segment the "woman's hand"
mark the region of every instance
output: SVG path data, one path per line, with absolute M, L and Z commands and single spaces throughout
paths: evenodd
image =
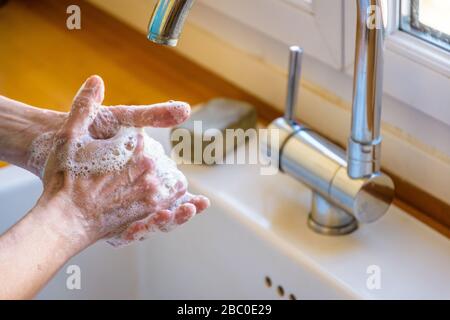
M 161 162 L 151 158 L 144 151 L 144 136 L 142 130 L 131 128 L 118 130 L 124 124 L 137 124 L 142 125 L 150 123 L 159 126 L 167 126 L 184 120 L 189 111 L 181 104 L 169 107 L 162 105 L 138 111 L 133 108 L 117 107 L 107 112 L 100 107 L 104 93 L 104 85 L 99 77 L 93 76 L 87 80 L 75 98 L 71 111 L 59 130 L 52 136 L 52 147 L 43 173 L 44 191 L 39 203 L 62 203 L 67 210 L 67 220 L 74 222 L 69 233 L 81 241 L 82 245 L 88 245 L 102 238 L 109 238 L 112 244 L 119 245 L 143 238 L 147 233 L 158 230 L 167 231 L 180 224 L 184 223 L 209 205 L 209 201 L 201 196 L 194 196 L 187 193 L 187 181 L 168 158 L 164 164 L 164 168 L 157 167 Z M 167 190 L 167 177 L 171 178 L 171 184 Z M 157 157 L 166 157 L 161 152 Z M 166 170 L 165 174 L 160 174 L 160 170 Z
M 68 117 L 69 113 L 37 108 L 0 96 L 0 153 L 0 159 L 22 167 L 42 178 L 42 172 L 56 132 L 61 129 Z M 100 105 L 96 117 L 89 127 L 89 131 L 92 137 L 99 139 L 107 139 L 115 136 L 122 127 L 170 127 L 175 126 L 183 122 L 189 117 L 190 111 L 189 105 L 183 102 L 169 101 L 169 102 L 150 105 L 136 106 L 127 106 L 123 105 L 106 107 Z
M 190 111 L 189 105 L 185 103 L 176 101 L 168 101 L 170 102 L 141 106 L 116 106 L 106 107 L 100 105 L 96 116 L 89 127 L 89 131 L 92 137 L 98 139 L 107 139 L 115 136 L 122 127 L 133 127 L 137 128 L 146 127 L 153 127 L 162 128 L 175 126 L 183 122 L 189 117 Z M 34 173 L 42 178 L 42 172 L 55 134 L 61 127 L 67 119 L 70 114 L 46 110 L 41 110 L 43 117 L 39 117 L 40 126 L 46 128 L 38 133 L 35 129 L 31 135 L 32 141 L 28 151 L 25 155 L 26 169 Z M 42 132 L 47 132 L 43 136 Z
M 99 239 L 107 239 L 113 245 L 122 245 L 142 238 L 154 231 L 167 231 L 185 222 L 210 205 L 207 198 L 188 194 L 186 179 L 171 160 L 166 157 L 161 146 L 134 126 L 168 126 L 177 124 L 187 118 L 189 111 L 187 104 L 173 103 L 141 108 L 117 107 L 107 109 L 101 106 L 105 88 L 101 79 L 95 76 L 89 78 L 75 97 L 70 114 L 54 113 L 53 124 L 45 123 L 39 120 L 51 118 L 31 107 L 19 104 L 0 97 L 0 134 L 0 159 L 13 160 L 25 167 L 24 159 L 30 138 L 34 135 L 35 147 L 42 151 L 32 153 L 44 183 L 44 192 L 35 207 L 22 219 L 0 237 L 0 299 L 32 298 L 70 258 Z M 44 132 L 42 139 L 32 132 Z M 11 107 L 15 103 L 18 108 Z

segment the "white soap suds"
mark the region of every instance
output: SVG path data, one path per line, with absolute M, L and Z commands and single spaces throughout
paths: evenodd
M 131 127 L 122 127 L 113 138 L 102 140 L 97 140 L 88 135 L 70 142 L 64 145 L 65 141 L 55 141 L 55 132 L 48 132 L 41 135 L 32 142 L 31 146 L 29 163 L 42 177 L 47 160 L 52 149 L 59 145 L 64 144 L 58 151 L 57 158 L 61 170 L 68 172 L 76 178 L 84 178 L 93 175 L 100 175 L 127 170 L 127 164 L 133 156 L 136 146 L 138 133 L 143 136 L 143 154 L 153 162 L 152 169 L 147 172 L 148 181 L 152 181 L 155 187 L 149 195 L 143 195 L 143 199 L 124 205 L 121 193 L 124 190 L 117 190 L 106 196 L 113 201 L 117 201 L 116 208 L 104 213 L 96 218 L 96 222 L 92 221 L 87 223 L 97 223 L 102 231 L 107 234 L 108 242 L 115 246 L 120 246 L 131 242 L 122 238 L 122 232 L 135 221 L 151 217 L 161 210 L 173 210 L 187 200 L 186 195 L 173 202 L 174 196 L 187 187 L 187 181 L 182 172 L 178 170 L 175 162 L 166 155 L 161 144 L 146 134 L 143 129 Z M 175 221 L 170 221 L 166 228 L 171 229 L 175 227 Z M 144 233 L 156 231 L 156 228 L 151 228 Z M 150 203 L 145 198 L 153 200 Z M 99 199 L 99 202 L 109 201 Z M 144 238 L 143 234 L 138 236 Z
M 53 141 L 55 133 L 53 132 L 47 132 L 42 134 L 35 138 L 31 144 L 30 149 L 30 154 L 28 162 L 28 166 L 37 173 L 39 177 L 43 177 L 44 170 L 48 156 L 53 145 Z
M 96 140 L 89 136 L 85 136 L 72 142 L 62 151 L 58 155 L 61 169 L 66 170 L 76 176 L 87 176 L 91 174 L 103 174 L 121 171 L 132 157 L 137 141 L 136 134 L 141 134 L 144 139 L 144 154 L 155 163 L 155 170 L 154 174 L 161 183 L 158 193 L 161 201 L 168 197 L 175 191 L 177 183 L 187 184 L 184 176 L 177 168 L 175 162 L 166 155 L 161 144 L 149 136 L 141 129 L 130 127 L 122 127 L 119 131 L 113 138 L 96 143 Z M 37 137 L 31 144 L 30 153 L 28 164 L 40 172 L 43 172 L 48 156 L 54 144 L 55 132 L 46 132 Z M 56 142 L 56 144 L 64 142 Z
M 132 128 L 122 128 L 115 137 L 107 140 L 96 140 L 89 136 L 85 136 L 70 142 L 66 149 L 57 154 L 60 161 L 61 169 L 67 171 L 76 177 L 104 174 L 121 171 L 132 157 L 137 140 L 136 137 L 136 129 Z
M 182 172 L 177 169 L 175 162 L 166 155 L 161 144 L 144 133 L 144 154 L 154 162 L 155 168 L 153 175 L 159 182 L 156 192 L 153 196 L 156 202 L 164 203 L 167 199 L 172 198 L 174 194 L 178 191 L 177 184 L 182 183 L 187 189 L 187 181 Z M 115 247 L 121 247 L 127 245 L 136 240 L 142 241 L 146 239 L 154 233 L 158 231 L 158 227 L 154 225 L 149 225 L 148 227 L 134 234 L 132 239 L 125 238 L 126 228 L 122 228 L 112 236 L 107 239 L 107 243 Z M 145 219 L 150 219 L 155 216 L 157 210 L 166 209 L 173 211 L 179 206 L 190 199 L 193 196 L 187 193 L 186 194 L 170 204 L 168 208 L 157 207 L 150 213 L 144 203 L 139 202 L 133 203 L 130 207 L 126 209 L 127 215 L 133 217 L 135 222 L 140 213 L 146 212 Z M 173 216 L 169 222 L 165 225 L 165 231 L 169 231 L 175 228 L 177 225 Z M 109 223 L 117 224 L 119 221 L 111 221 L 118 218 L 116 213 L 112 215 L 108 215 Z
M 154 162 L 155 166 L 155 175 L 161 184 L 158 189 L 157 195 L 158 195 L 157 201 L 162 201 L 172 196 L 177 190 L 177 184 L 181 183 L 185 186 L 187 186 L 187 182 L 185 177 L 182 172 L 178 170 L 175 162 L 165 154 L 164 150 L 161 144 L 146 134 L 144 134 L 144 154 Z
M 177 167 L 175 162 L 165 154 L 164 150 L 161 144 L 143 132 L 144 142 L 144 155 L 154 163 L 154 169 L 147 178 L 157 181 L 156 189 L 153 194 L 148 195 L 157 205 L 153 207 L 140 201 L 132 203 L 128 208 L 120 209 L 113 214 L 107 215 L 105 225 L 114 224 L 120 224 L 120 221 L 124 215 L 132 221 L 133 221 L 154 215 L 157 211 L 167 209 L 172 210 L 181 204 L 185 197 L 182 197 L 167 206 L 167 202 L 173 198 L 175 194 L 179 192 L 180 184 L 186 191 L 187 187 L 187 181 L 184 175 Z M 121 241 L 119 236 L 116 240 L 117 244 Z

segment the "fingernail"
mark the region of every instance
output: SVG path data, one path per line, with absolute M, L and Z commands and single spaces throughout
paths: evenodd
M 82 89 L 88 89 L 93 90 L 95 100 L 100 102 L 102 101 L 104 96 L 104 92 L 102 84 L 102 80 L 99 76 L 95 75 L 88 78 L 83 85 Z
M 93 88 L 98 85 L 98 77 L 96 76 L 91 76 L 84 82 L 83 87 L 88 89 Z

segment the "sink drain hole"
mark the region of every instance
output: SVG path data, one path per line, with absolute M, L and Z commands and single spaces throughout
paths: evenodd
M 270 277 L 266 276 L 265 279 L 265 284 L 269 289 L 272 285 L 272 281 Z
M 284 296 L 285 292 L 283 287 L 282 286 L 278 286 L 277 289 L 278 294 L 282 297 Z

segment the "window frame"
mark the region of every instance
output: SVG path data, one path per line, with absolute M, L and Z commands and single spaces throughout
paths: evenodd
M 435 45 L 400 30 L 400 0 L 389 0 L 387 9 L 390 13 L 387 18 L 385 45 L 384 93 L 421 112 L 450 126 L 450 53 Z M 356 15 L 356 5 L 354 0 L 345 0 L 345 69 L 347 74 L 353 75 Z
M 419 13 L 419 0 L 401 0 L 400 3 L 401 8 L 400 9 L 401 12 L 399 20 L 400 21 L 399 26 L 400 30 L 408 33 L 432 44 L 442 48 L 445 50 L 449 51 L 448 47 L 450 43 L 450 36 L 421 22 L 418 17 Z M 408 15 L 404 17 L 403 15 L 405 11 L 408 11 Z M 442 35 L 446 39 L 444 40 L 439 39 Z

